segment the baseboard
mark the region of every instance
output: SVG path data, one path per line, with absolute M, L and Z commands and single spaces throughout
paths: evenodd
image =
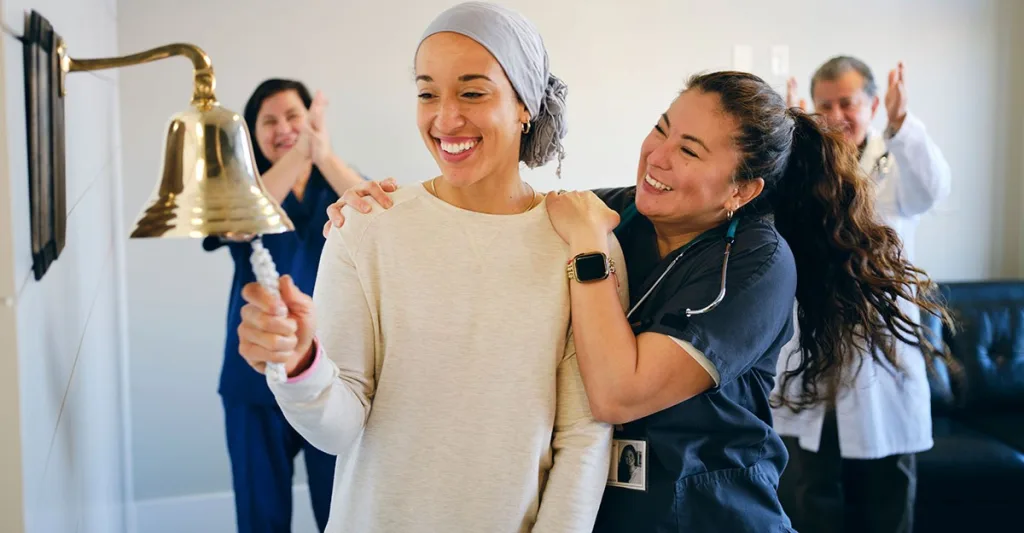
M 135 506 L 137 530 L 140 533 L 231 533 L 237 531 L 233 495 L 232 491 L 137 501 Z M 304 484 L 293 486 L 293 511 L 292 532 L 297 533 L 316 533 L 317 529 L 310 504 L 308 486 Z

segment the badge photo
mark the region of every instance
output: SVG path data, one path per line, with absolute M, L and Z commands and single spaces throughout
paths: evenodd
M 646 441 L 642 440 L 636 440 L 614 439 L 607 485 L 611 486 L 644 491 L 646 490 L 646 466 L 647 462 Z

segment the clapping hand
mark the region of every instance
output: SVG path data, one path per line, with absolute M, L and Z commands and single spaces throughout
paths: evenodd
M 885 97 L 885 104 L 888 117 L 889 129 L 892 133 L 899 131 L 907 114 L 907 94 L 904 77 L 904 63 L 900 61 L 897 67 L 889 72 L 888 83 L 888 88 Z
M 333 155 L 328 131 L 325 122 L 325 113 L 328 102 L 322 92 L 317 91 L 308 111 L 308 119 L 301 132 L 298 145 L 308 150 L 308 156 L 314 164 L 320 167 Z
M 803 111 L 808 111 L 808 105 L 806 99 L 797 99 L 797 82 L 794 76 L 787 81 L 787 87 L 786 102 L 787 108 L 798 107 Z

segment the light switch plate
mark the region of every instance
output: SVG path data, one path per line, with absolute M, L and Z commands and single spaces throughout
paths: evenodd
M 789 72 L 789 49 L 788 45 L 776 45 L 771 48 L 771 67 L 773 76 L 788 76 Z

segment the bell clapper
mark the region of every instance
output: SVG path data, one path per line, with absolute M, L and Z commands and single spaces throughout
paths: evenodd
M 262 244 L 260 238 L 256 236 L 251 243 L 253 249 L 250 260 L 257 282 L 266 290 L 280 299 L 279 284 L 279 275 L 272 257 L 269 252 Z M 266 377 L 275 382 L 285 382 L 288 377 L 283 363 L 266 363 Z

